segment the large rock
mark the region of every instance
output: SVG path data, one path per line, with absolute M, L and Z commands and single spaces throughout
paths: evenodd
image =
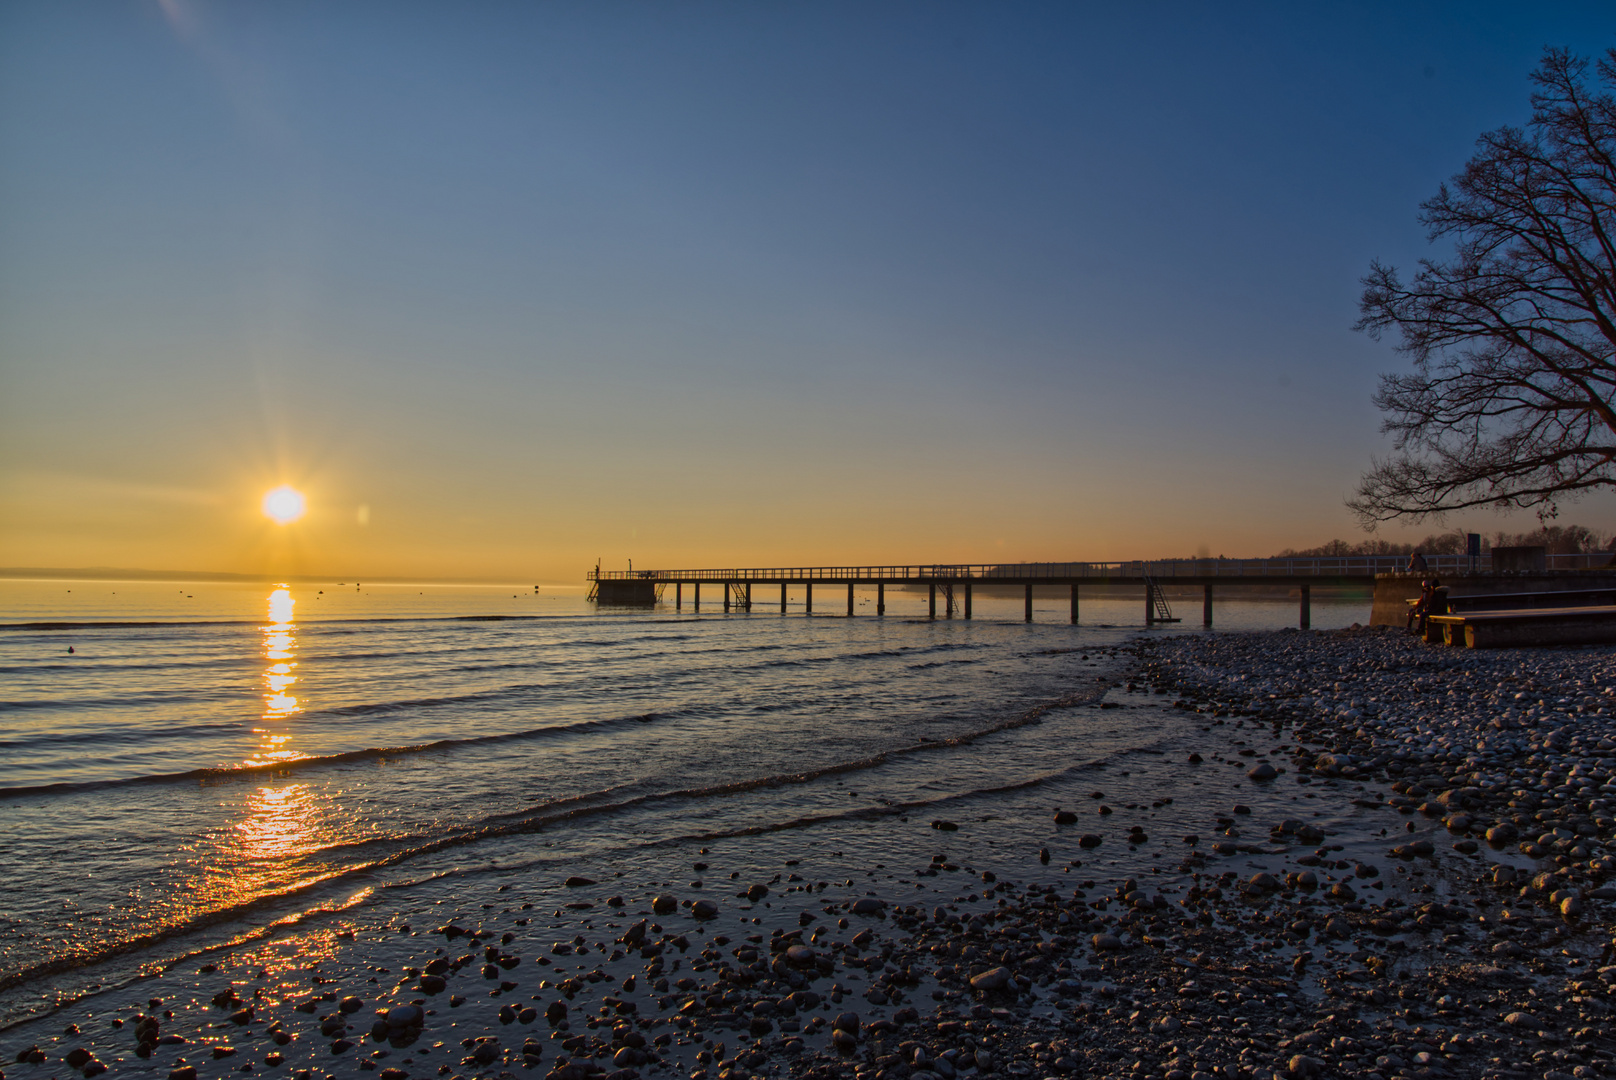
M 424 1023 L 425 1015 L 421 1007 L 413 1004 L 406 1004 L 393 1007 L 386 1013 L 385 1022 L 388 1028 L 392 1030 L 400 1030 L 420 1026 Z
M 1008 986 L 1012 978 L 1011 972 L 1003 966 L 999 966 L 971 977 L 970 982 L 973 989 L 985 992 L 1001 990 Z

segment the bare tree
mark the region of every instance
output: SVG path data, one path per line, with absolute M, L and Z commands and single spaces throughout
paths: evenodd
M 1400 334 L 1399 350 L 1413 359 L 1413 372 L 1383 376 L 1374 403 L 1388 415 L 1382 428 L 1395 436 L 1393 457 L 1375 462 L 1347 503 L 1367 529 L 1397 517 L 1419 518 L 1473 506 L 1536 507 L 1542 519 L 1555 516 L 1557 501 L 1616 484 L 1616 409 L 1616 148 L 1616 52 L 1613 47 L 1597 65 L 1597 84 L 1590 90 L 1587 60 L 1550 48 L 1533 74 L 1532 117 L 1526 131 L 1508 126 L 1483 135 L 1467 167 L 1421 207 L 1430 240 L 1452 242 L 1452 258 L 1422 261 L 1413 281 L 1404 284 L 1395 268 L 1375 262 L 1365 279 L 1357 328 L 1375 337 L 1393 327 Z

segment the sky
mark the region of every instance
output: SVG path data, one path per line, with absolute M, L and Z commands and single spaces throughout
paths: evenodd
M 1353 332 L 1361 277 L 1374 257 L 1405 267 L 1430 254 L 1417 207 L 1466 162 L 1481 132 L 1528 119 L 1529 74 L 1548 44 L 1592 56 L 1616 44 L 1616 7 L 1591 4 L 374 3 L 14 0 L 0 7 L 0 567 L 90 567 L 575 582 L 592 566 L 649 568 L 1258 556 L 1363 535 L 1342 503 L 1372 459 L 1391 450 L 1370 399 L 1379 374 L 1408 366 L 1390 345 Z M 1381 530 L 1388 539 L 1414 539 L 1441 528 L 1525 531 L 1536 518 L 1479 513 Z M 263 493 L 285 483 L 307 495 L 307 515 L 283 526 L 261 513 Z M 1616 499 L 1565 506 L 1560 520 L 1616 531 Z

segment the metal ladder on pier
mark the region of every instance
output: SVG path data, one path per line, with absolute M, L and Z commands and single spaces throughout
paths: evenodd
M 1152 622 L 1175 623 L 1183 620 L 1173 615 L 1169 604 L 1161 590 L 1149 575 L 1145 575 L 1145 583 L 1150 602 L 1150 606 L 1153 613 Z

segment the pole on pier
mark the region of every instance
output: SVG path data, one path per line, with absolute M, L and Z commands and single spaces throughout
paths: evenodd
M 929 585 L 929 616 L 932 620 L 936 618 L 936 586 L 934 582 Z
M 965 590 L 964 599 L 964 618 L 968 620 L 972 619 L 973 615 L 973 587 L 972 582 L 968 581 L 964 585 Z
M 1025 594 L 1024 615 L 1025 621 L 1030 622 L 1033 620 L 1033 586 L 1029 582 L 1025 587 Z
M 806 582 L 805 595 L 805 614 L 811 614 L 813 607 L 813 582 L 810 580 Z
M 699 612 L 700 606 L 700 601 L 701 583 L 698 581 L 693 583 L 693 610 Z
M 877 612 L 878 616 L 884 615 L 885 611 L 884 594 L 884 581 L 878 584 L 878 595 Z
M 1212 583 L 1206 583 L 1204 587 L 1203 610 L 1203 625 L 1210 628 L 1213 624 L 1213 587 Z
M 676 611 L 682 610 L 682 582 L 676 584 Z
M 747 582 L 744 587 L 744 610 L 750 612 L 752 608 L 752 586 L 750 582 Z
M 1310 629 L 1310 585 L 1301 585 L 1300 590 L 1300 628 L 1304 630 Z
M 854 584 L 850 581 L 847 587 L 847 617 L 854 617 Z
M 787 583 L 782 580 L 780 588 L 780 609 L 782 614 L 785 614 L 787 609 Z
M 1075 582 L 1070 585 L 1071 592 L 1070 601 L 1071 613 L 1070 611 L 1071 623 L 1075 625 L 1079 622 L 1079 585 Z
M 1154 584 L 1147 579 L 1145 585 L 1145 623 L 1147 627 L 1153 626 L 1155 621 L 1154 598 Z
M 725 581 L 722 585 L 724 598 L 723 609 L 727 614 L 730 610 L 731 602 L 732 583 Z

